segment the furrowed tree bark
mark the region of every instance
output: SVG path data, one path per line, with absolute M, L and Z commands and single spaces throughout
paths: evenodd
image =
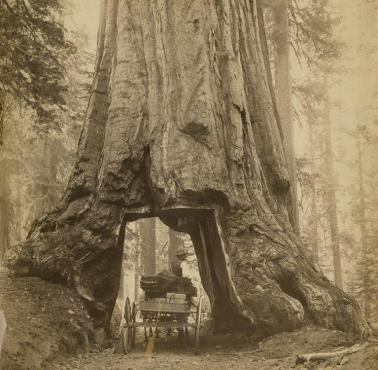
M 216 327 L 220 330 L 242 330 L 267 334 L 299 327 L 307 319 L 326 327 L 359 331 L 364 324 L 360 308 L 354 299 L 335 287 L 315 269 L 290 225 L 286 208 L 289 181 L 269 67 L 261 8 L 256 1 L 127 1 L 103 0 L 94 80 L 86 119 L 78 148 L 77 159 L 64 199 L 32 229 L 26 242 L 8 254 L 8 266 L 16 273 L 33 274 L 75 285 L 78 291 L 87 302 L 100 327 L 106 327 L 118 291 L 123 244 L 119 242 L 124 229 L 119 224 L 144 217 L 157 216 L 173 229 L 190 234 L 197 254 L 202 281 L 211 301 Z

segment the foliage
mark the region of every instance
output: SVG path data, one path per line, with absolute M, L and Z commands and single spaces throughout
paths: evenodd
M 339 20 L 331 15 L 329 8 L 329 0 L 288 0 L 289 36 L 289 43 L 299 62 L 305 64 L 311 68 L 315 68 L 326 61 L 331 61 L 339 57 L 342 49 L 342 44 L 334 35 L 334 28 Z M 263 0 L 266 16 L 268 34 L 268 38 L 273 41 L 277 38 L 274 32 L 280 32 L 272 27 L 274 20 L 272 16 L 273 10 L 278 2 L 275 0 Z
M 34 122 L 35 126 L 44 131 L 53 126 L 59 127 L 57 116 L 57 110 L 66 108 L 64 96 L 68 88 L 67 82 L 64 77 L 64 62 L 67 56 L 75 51 L 73 44 L 66 39 L 63 26 L 56 19 L 62 11 L 61 0 L 0 0 L 0 53 L 2 59 L 0 63 L 0 98 L 1 102 L 0 111 L 3 115 L 7 104 L 11 101 L 23 103 L 32 108 L 35 115 Z
M 377 205 L 378 201 L 376 189 L 377 176 L 369 168 L 369 157 L 372 150 L 376 153 L 378 138 L 375 133 L 364 125 L 360 125 L 353 132 L 349 132 L 357 143 L 358 151 L 358 160 L 351 165 L 358 167 L 356 182 L 357 185 L 351 191 L 352 195 L 351 218 L 353 223 L 359 226 L 359 230 L 360 234 L 358 239 L 354 241 L 353 255 L 356 265 L 350 289 L 358 297 L 364 308 L 367 318 L 373 322 L 378 323 L 378 316 L 377 312 L 378 304 L 378 257 L 377 253 L 378 233 L 376 229 L 377 213 Z
M 309 67 L 317 67 L 325 62 L 334 60 L 340 56 L 342 44 L 339 40 L 335 38 L 334 29 L 339 20 L 331 15 L 328 8 L 329 0 L 313 0 L 309 1 L 299 0 L 292 0 L 289 7 L 290 11 L 289 25 L 290 27 L 290 43 L 299 60 L 304 59 L 306 63 Z
M 62 69 L 65 74 L 66 87 L 62 95 L 66 105 L 64 110 L 54 109 L 55 119 L 59 122 L 60 130 L 51 130 L 44 132 L 37 128 L 35 110 L 31 107 L 25 107 L 21 109 L 16 109 L 15 105 L 11 106 L 7 115 L 6 139 L 2 148 L 2 157 L 6 159 L 10 167 L 9 182 L 11 191 L 9 195 L 10 221 L 10 234 L 12 243 L 18 242 L 24 237 L 33 220 L 52 208 L 60 199 L 66 186 L 72 166 L 79 136 L 86 110 L 92 76 L 94 57 L 86 51 L 87 37 L 82 33 L 66 31 L 64 37 L 70 44 L 75 45 L 76 53 L 68 55 L 64 59 Z

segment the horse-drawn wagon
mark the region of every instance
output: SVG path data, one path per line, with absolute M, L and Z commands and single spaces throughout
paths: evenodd
M 127 354 L 135 344 L 136 332 L 136 328 L 144 328 L 145 341 L 148 341 L 148 334 L 152 337 L 154 329 L 157 336 L 160 328 L 165 328 L 168 336 L 173 330 L 177 330 L 180 335 L 189 334 L 189 328 L 194 328 L 196 354 L 199 349 L 200 330 L 202 314 L 202 296 L 197 300 L 190 294 L 182 294 L 174 292 L 156 292 L 156 284 L 153 283 L 153 277 L 142 277 L 146 280 L 152 281 L 149 288 L 144 287 L 145 293 L 145 297 L 137 303 L 131 304 L 129 298 L 126 298 L 124 313 L 125 323 L 121 332 L 124 353 Z

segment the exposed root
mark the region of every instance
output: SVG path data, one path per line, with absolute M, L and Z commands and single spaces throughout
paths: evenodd
M 364 348 L 366 346 L 356 345 L 349 348 L 344 349 L 340 349 L 336 351 L 330 352 L 313 353 L 298 355 L 296 361 L 297 364 L 308 362 L 312 362 L 328 360 L 328 359 L 340 357 L 340 358 L 346 355 L 349 355 L 357 352 Z

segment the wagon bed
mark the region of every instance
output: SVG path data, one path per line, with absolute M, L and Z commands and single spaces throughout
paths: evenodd
M 125 324 L 121 332 L 121 339 L 123 343 L 123 350 L 126 355 L 135 344 L 135 340 L 136 328 L 141 327 L 145 328 L 145 338 L 147 341 L 147 327 L 152 335 L 152 328 L 181 329 L 194 328 L 195 332 L 195 350 L 197 355 L 199 350 L 199 339 L 202 310 L 202 297 L 200 297 L 196 306 L 187 302 L 173 302 L 162 299 L 164 298 L 143 300 L 138 303 L 140 304 L 133 303 L 132 309 L 129 298 L 126 298 L 124 314 Z M 139 311 L 142 321 L 135 320 Z M 191 317 L 193 321 L 188 321 Z

